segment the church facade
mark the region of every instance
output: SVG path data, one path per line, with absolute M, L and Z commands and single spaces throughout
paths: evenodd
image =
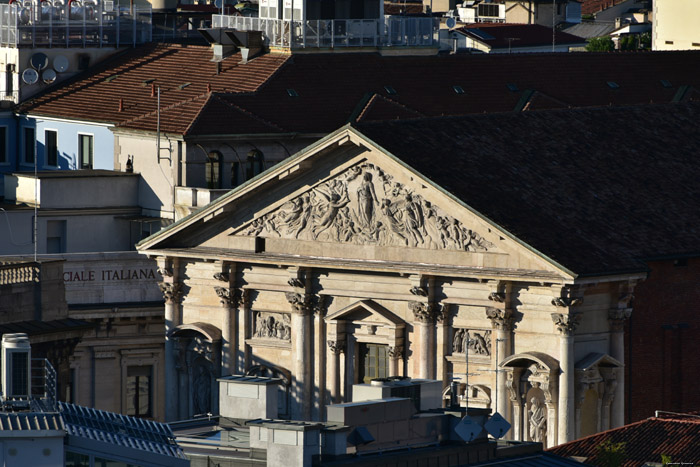
M 464 196 L 472 176 L 457 177 L 457 187 L 443 183 L 445 166 L 438 161 L 421 162 L 377 143 L 384 130 L 346 126 L 194 214 L 140 243 L 139 251 L 158 260 L 166 306 L 166 413 L 175 419 L 217 410 L 216 377 L 222 374 L 262 374 L 282 377 L 286 384 L 279 411 L 293 419 L 322 420 L 326 404 L 352 400 L 352 385 L 383 377 L 402 376 L 442 380 L 447 395 L 452 380 L 458 380 L 461 402 L 498 411 L 512 423 L 511 439 L 541 441 L 550 446 L 625 424 L 624 324 L 630 317 L 635 286 L 647 273 L 600 255 L 593 230 L 581 234 L 591 247 L 590 252 L 576 249 L 582 242 L 574 236 L 554 242 L 551 251 L 544 251 L 531 232 L 499 214 L 498 189 L 486 181 L 481 190 L 493 189 L 491 205 L 479 205 L 478 195 Z M 464 173 L 456 162 L 447 172 Z M 522 233 L 522 239 L 501 225 L 505 224 Z M 493 206 L 492 217 L 482 206 Z M 574 256 L 588 259 L 570 263 Z

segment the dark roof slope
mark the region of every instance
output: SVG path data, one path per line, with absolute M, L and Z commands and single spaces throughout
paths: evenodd
M 606 441 L 625 444 L 625 455 L 620 467 L 636 467 L 644 465 L 648 462 L 662 463 L 661 455 L 669 456 L 674 463 L 692 465 L 700 465 L 700 417 L 692 418 L 657 418 L 653 417 L 645 420 L 583 438 L 551 448 L 547 451 L 562 456 L 574 456 L 587 458 L 585 462 L 595 465 L 603 465 L 604 460 L 599 452 L 599 446 Z
M 513 24 L 491 23 L 480 23 L 467 25 L 456 30 L 495 49 L 510 48 L 514 49 L 526 47 L 547 46 L 552 46 L 552 28 L 536 24 Z M 586 44 L 586 40 L 578 36 L 557 30 L 555 34 L 556 44 Z
M 526 243 L 578 274 L 597 274 L 645 269 L 636 259 L 662 255 L 700 254 L 700 103 L 689 103 L 611 108 L 575 109 L 412 120 L 380 123 L 359 123 L 355 126 L 373 141 Z
M 156 98 L 150 96 L 153 82 L 161 88 L 161 131 L 192 135 L 286 132 L 321 134 L 331 132 L 361 114 L 369 96 L 378 95 L 363 117 L 371 119 L 411 118 L 417 115 L 434 116 L 524 110 L 523 100 L 535 91 L 549 97 L 538 101 L 537 109 L 548 108 L 671 102 L 676 97 L 687 99 L 694 95 L 691 89 L 700 89 L 700 51 L 651 53 L 511 54 L 416 56 L 382 56 L 376 53 L 263 55 L 241 65 L 239 53 L 224 59 L 218 75 L 210 47 L 178 44 L 151 44 L 124 52 L 71 81 L 32 99 L 19 107 L 21 113 L 113 123 L 124 128 L 152 131 L 156 129 Z M 465 92 L 458 95 L 453 86 L 460 86 Z M 610 80 L 620 85 L 614 89 L 607 85 Z M 665 80 L 672 86 L 664 87 L 660 80 Z

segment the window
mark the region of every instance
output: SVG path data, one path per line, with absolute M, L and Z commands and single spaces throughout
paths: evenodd
M 7 152 L 7 127 L 0 127 L 0 164 L 8 163 Z
M 45 139 L 44 143 L 45 149 L 45 164 L 51 166 L 58 166 L 58 159 L 57 136 L 57 132 L 53 130 L 45 130 Z
M 499 17 L 499 4 L 478 4 L 478 16 L 483 17 Z
M 35 129 L 26 127 L 24 129 L 24 162 L 28 164 L 33 164 L 35 161 Z
M 212 151 L 208 153 L 208 158 L 205 164 L 205 173 L 207 188 L 214 189 L 221 188 L 221 174 L 222 154 L 218 151 Z
M 247 153 L 246 170 L 246 180 L 250 180 L 264 170 L 264 162 L 263 153 L 257 149 L 253 149 Z
M 360 382 L 368 384 L 372 379 L 381 378 L 386 378 L 388 375 L 388 346 L 377 344 L 360 344 L 360 357 L 362 360 L 359 366 L 360 372 Z
M 70 451 L 66 451 L 65 456 L 65 467 L 90 467 L 90 457 L 87 455 Z
M 152 366 L 147 365 L 145 366 L 131 366 L 127 368 L 126 408 L 127 410 L 127 415 L 139 417 L 152 417 Z
M 5 75 L 6 81 L 5 89 L 6 91 L 6 96 L 13 97 L 14 92 L 13 88 L 14 82 L 14 78 L 15 64 L 6 64 L 6 71 L 5 69 L 6 77 Z
M 46 250 L 48 254 L 66 253 L 66 220 L 59 220 L 57 221 L 47 221 L 47 241 Z
M 79 135 L 79 161 L 81 169 L 93 169 L 93 135 Z

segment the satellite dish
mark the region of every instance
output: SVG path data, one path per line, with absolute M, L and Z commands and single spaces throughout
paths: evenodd
M 31 68 L 28 68 L 23 71 L 22 75 L 22 79 L 26 84 L 30 85 L 34 84 L 38 81 L 39 77 L 39 75 L 37 71 Z
M 215 0 L 214 4 L 217 9 L 221 9 L 223 5 L 223 0 Z
M 56 72 L 64 72 L 68 69 L 69 65 L 69 61 L 66 57 L 62 55 L 59 55 L 54 58 L 53 63 L 53 68 L 54 68 Z
M 472 418 L 466 415 L 457 425 L 454 430 L 464 441 L 469 442 L 474 441 L 483 430 L 484 428 L 479 424 Z
M 53 83 L 56 79 L 57 76 L 55 71 L 52 69 L 47 69 L 43 71 L 42 75 L 42 79 L 44 83 L 49 84 Z
M 484 427 L 490 435 L 497 439 L 501 438 L 511 429 L 511 424 L 506 420 L 497 412 L 495 412 L 484 426 Z
M 456 20 L 452 17 L 448 17 L 446 20 L 446 24 L 449 29 L 454 28 L 456 25 Z
M 35 70 L 40 71 L 48 67 L 49 63 L 48 55 L 39 52 L 34 54 L 30 58 L 30 64 Z

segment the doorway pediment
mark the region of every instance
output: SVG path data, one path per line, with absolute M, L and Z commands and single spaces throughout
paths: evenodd
M 326 317 L 326 322 L 339 321 L 343 321 L 366 325 L 373 325 L 397 329 L 401 329 L 405 326 L 405 322 L 393 313 L 377 303 L 371 300 L 361 300 L 331 314 Z

